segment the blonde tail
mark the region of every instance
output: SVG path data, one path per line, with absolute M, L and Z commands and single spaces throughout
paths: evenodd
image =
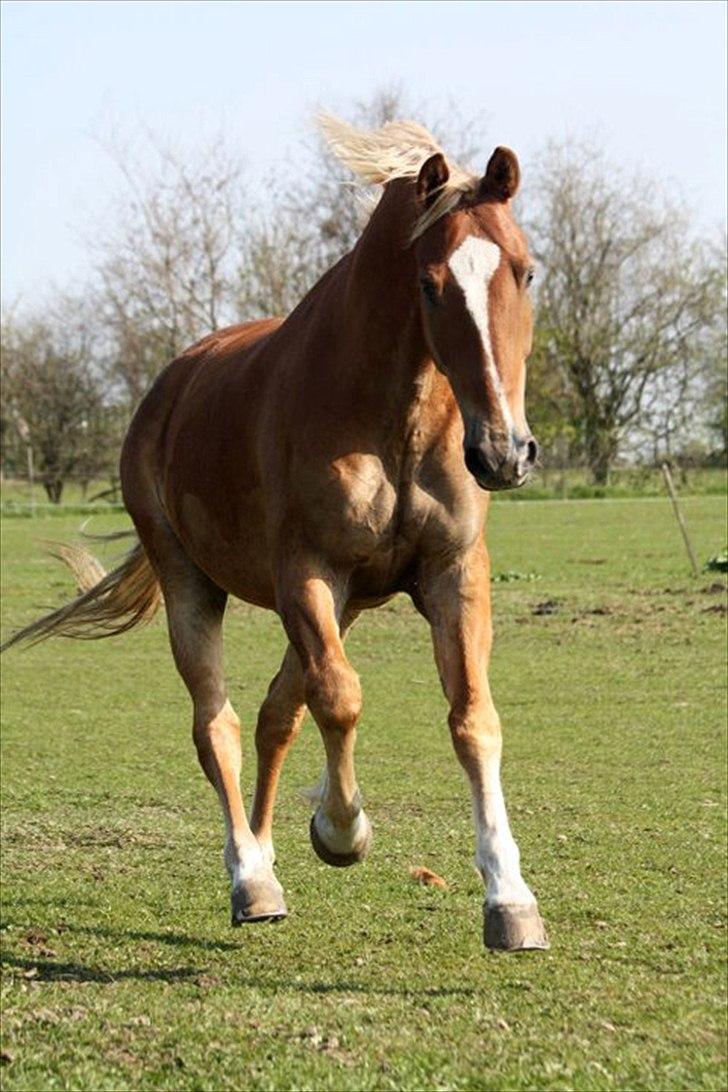
M 139 624 L 148 622 L 154 616 L 162 601 L 160 586 L 142 545 L 137 542 L 120 565 L 108 573 L 88 552 L 79 547 L 60 547 L 54 553 L 67 563 L 74 573 L 81 593 L 76 599 L 30 624 L 14 634 L 0 647 L 1 652 L 18 642 L 37 643 L 51 636 L 62 636 L 83 639 L 97 639 L 122 633 Z

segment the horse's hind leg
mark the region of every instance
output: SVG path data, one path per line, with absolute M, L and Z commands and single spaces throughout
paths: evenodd
M 280 773 L 287 753 L 298 734 L 305 714 L 304 678 L 299 658 L 293 647 L 289 645 L 280 668 L 272 682 L 259 713 L 255 737 L 258 763 L 256 788 L 251 820 L 251 827 L 264 853 L 272 865 L 275 859 L 272 837 L 273 812 Z
M 241 762 L 239 721 L 227 697 L 224 680 L 222 652 L 222 624 L 227 595 L 189 560 L 176 540 L 164 536 L 162 545 L 158 539 L 154 558 L 164 593 L 171 644 L 176 664 L 193 701 L 193 736 L 202 768 L 218 794 L 223 811 L 227 835 L 224 858 L 232 880 L 232 924 L 280 918 L 286 915 L 282 889 L 272 871 L 271 865 L 248 825 L 239 785 Z

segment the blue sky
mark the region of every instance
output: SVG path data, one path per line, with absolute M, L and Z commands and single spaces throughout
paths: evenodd
M 115 169 L 97 139 L 114 129 L 128 137 L 144 125 L 183 145 L 223 128 L 247 162 L 251 181 L 296 148 L 316 104 L 334 107 L 368 96 L 381 84 L 398 83 L 412 99 L 437 104 L 454 99 L 465 117 L 485 112 L 490 144 L 507 143 L 527 162 L 548 136 L 586 135 L 603 143 L 612 159 L 650 174 L 693 207 L 701 229 L 713 231 L 725 224 L 726 5 L 721 2 L 474 2 L 233 2 L 19 2 L 2 3 L 3 134 L 3 299 L 30 302 L 50 285 L 81 284 L 89 269 L 83 236 L 114 209 L 109 205 L 117 183 Z

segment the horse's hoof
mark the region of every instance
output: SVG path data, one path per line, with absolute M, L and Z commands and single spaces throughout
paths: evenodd
M 367 855 L 370 849 L 372 841 L 372 829 L 368 818 L 364 815 L 366 826 L 363 838 L 361 838 L 357 847 L 351 851 L 343 853 L 334 852 L 324 843 L 316 827 L 315 814 L 311 818 L 309 831 L 311 843 L 318 857 L 326 863 L 334 867 L 348 867 L 362 861 Z
M 234 927 L 242 924 L 283 920 L 288 915 L 283 896 L 283 890 L 275 877 L 260 879 L 250 879 L 243 882 L 233 890 L 231 900 L 231 923 Z
M 508 904 L 484 907 L 484 942 L 486 947 L 492 950 L 511 951 L 538 950 L 547 950 L 550 946 L 547 934 L 536 904 L 527 905 Z

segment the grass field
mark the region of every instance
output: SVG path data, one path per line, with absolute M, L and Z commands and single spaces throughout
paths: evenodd
M 4 1089 L 724 1089 L 728 1083 L 725 1055 L 725 578 L 691 577 L 668 503 L 657 500 L 494 503 L 489 535 L 495 571 L 537 575 L 538 579 L 494 583 L 496 635 L 491 679 L 505 730 L 504 785 L 527 879 L 537 893 L 553 939 L 550 953 L 487 955 L 481 944 L 481 884 L 472 867 L 473 840 L 466 786 L 451 751 L 426 628 L 403 599 L 362 619 L 350 638 L 350 655 L 364 683 L 365 707 L 358 748 L 358 774 L 376 836 L 372 855 L 362 867 L 336 871 L 317 861 L 307 841 L 308 809 L 297 790 L 318 778 L 322 751 L 315 727 L 309 722 L 285 770 L 277 821 L 277 852 L 291 917 L 281 925 L 230 931 L 218 804 L 196 765 L 187 697 L 171 665 L 163 623 L 106 643 L 53 642 L 3 657 L 3 1085 Z M 67 594 L 68 580 L 42 552 L 41 539 L 71 537 L 81 519 L 6 519 L 4 531 L 4 633 Z M 244 722 L 244 780 L 251 786 L 252 723 L 284 645 L 276 618 L 235 605 L 227 619 L 227 661 L 231 695 Z M 725 546 L 725 499 L 688 497 L 683 505 L 701 560 Z M 426 865 L 448 880 L 448 891 L 417 887 L 407 875 L 411 865 Z M 119 528 L 123 515 L 108 515 L 94 529 Z M 533 613 L 545 601 L 554 613 Z

